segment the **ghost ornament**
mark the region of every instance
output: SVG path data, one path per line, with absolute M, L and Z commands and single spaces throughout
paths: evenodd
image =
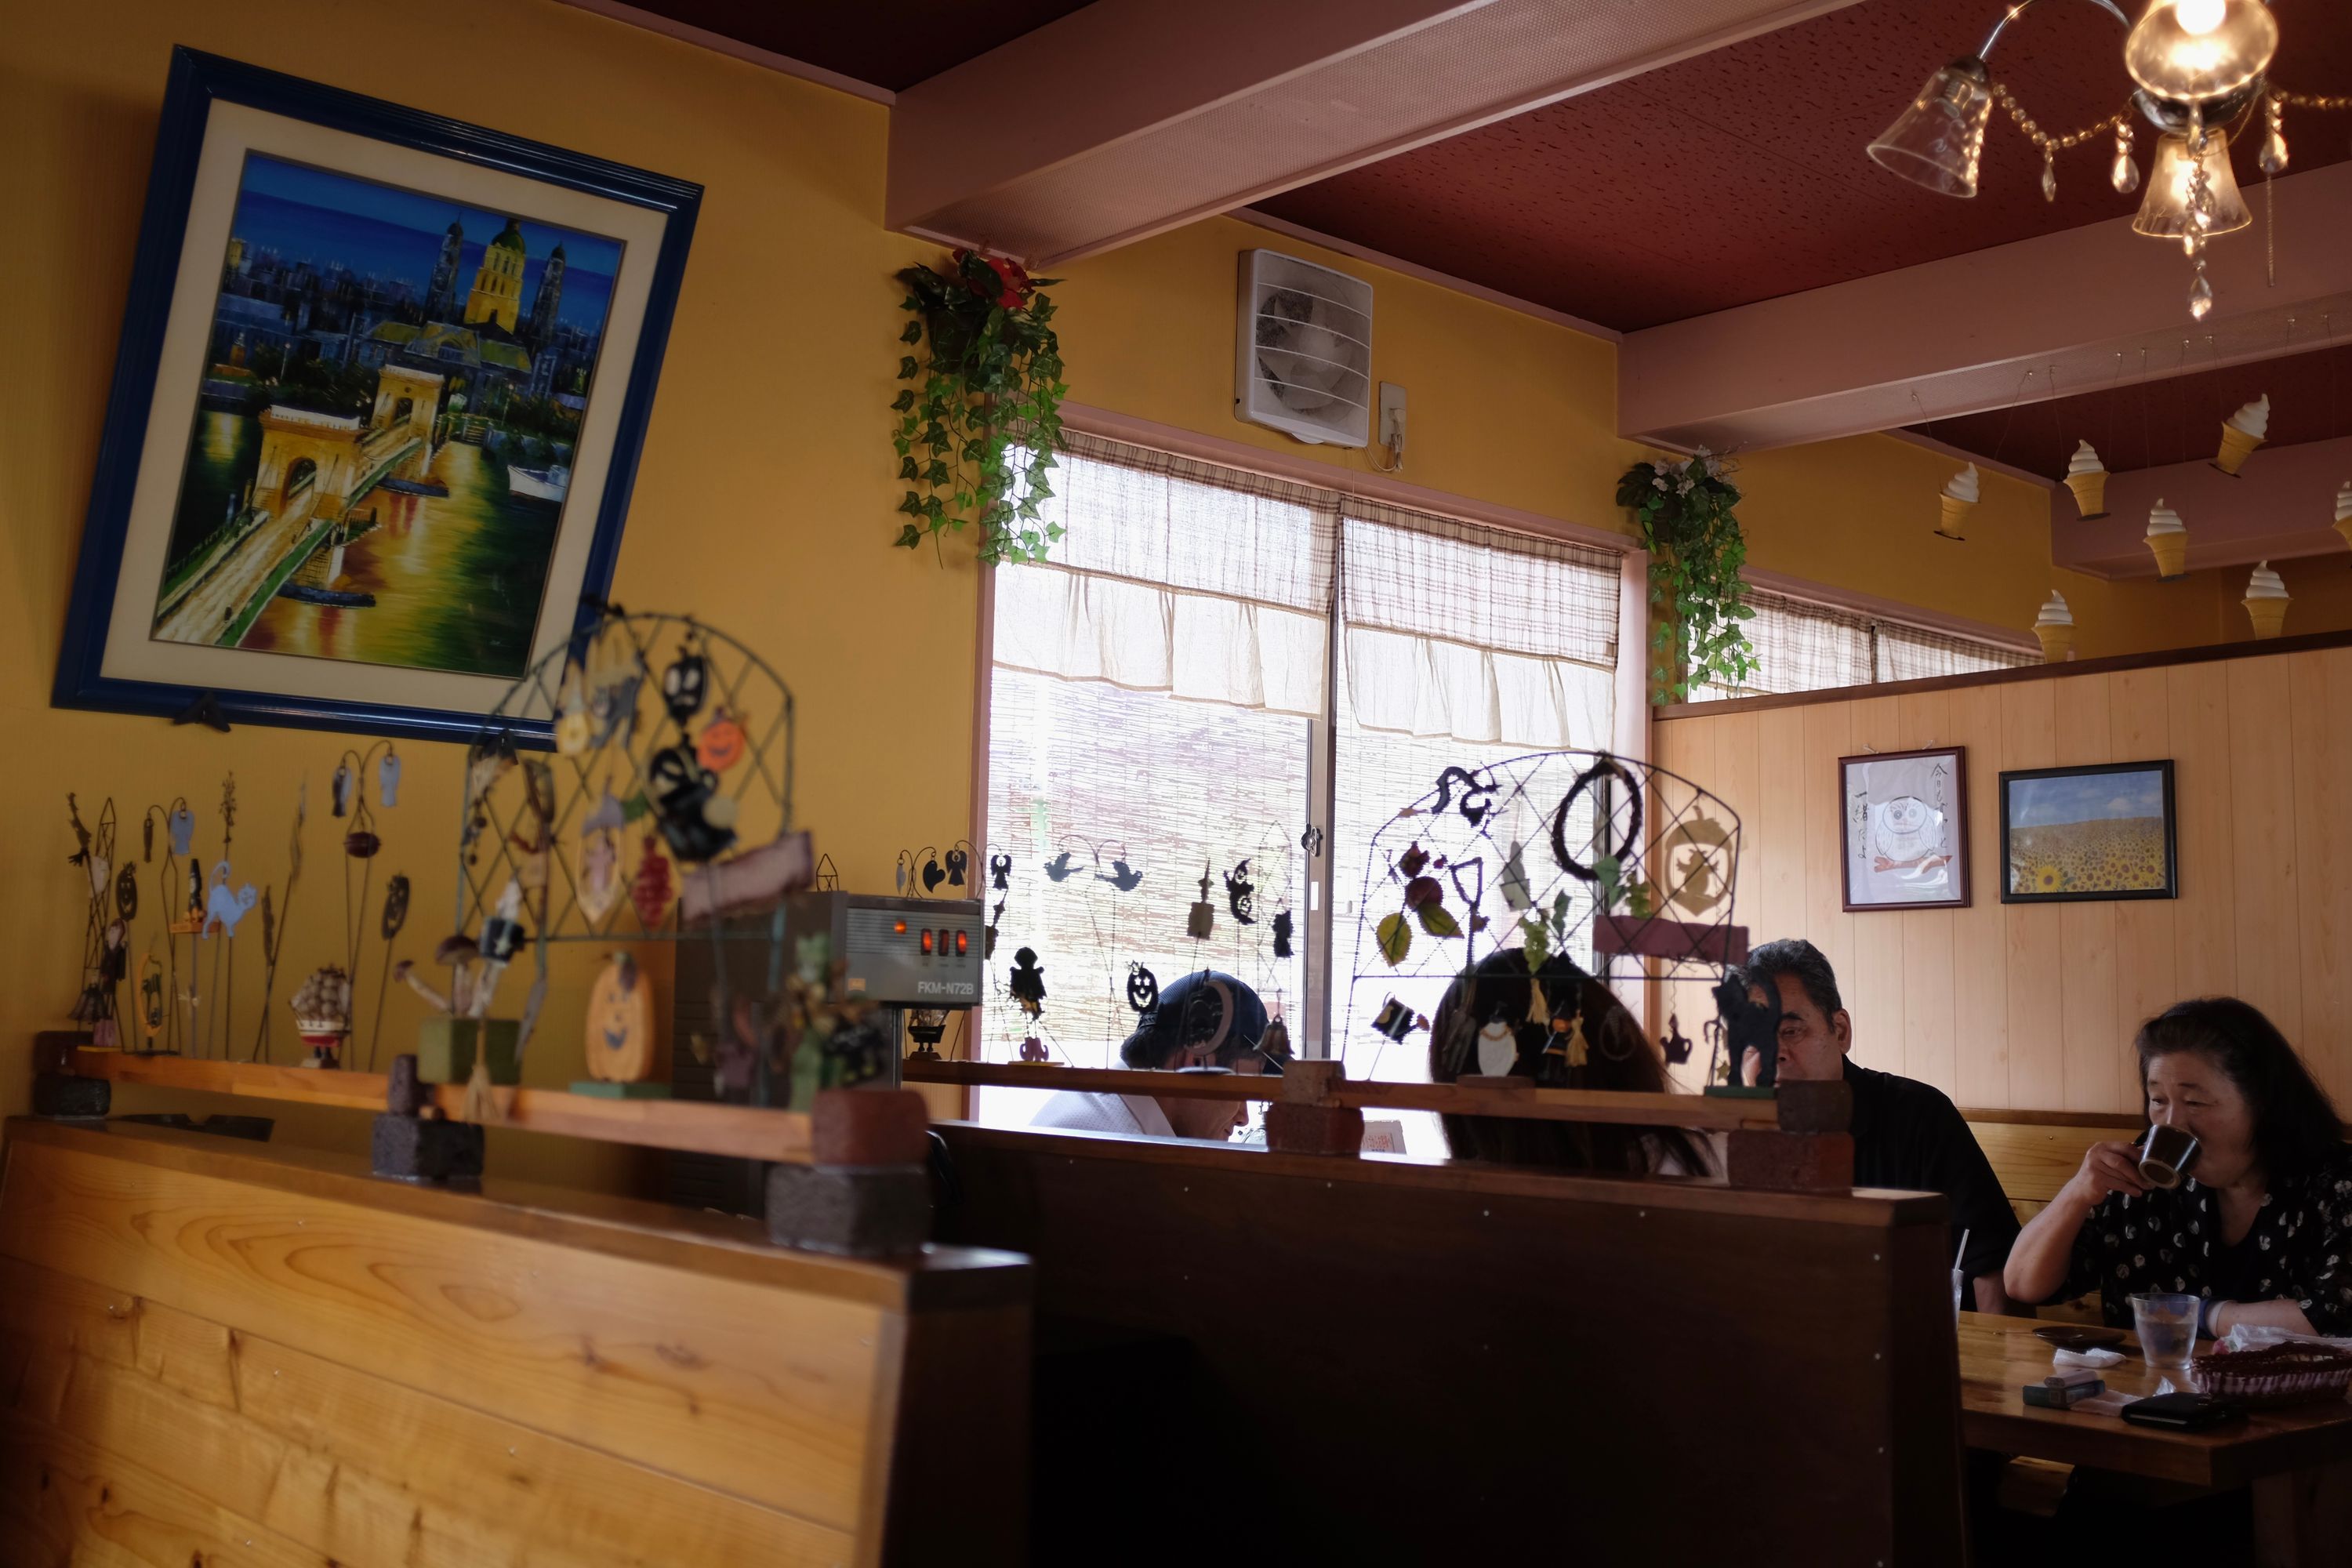
M 1475 1053 L 1479 1074 L 1490 1077 L 1503 1077 L 1510 1074 L 1517 1059 L 1518 1048 L 1515 1028 L 1506 1017 L 1496 1017 L 1486 1024 L 1476 1036 Z
M 681 652 L 665 670 L 662 680 L 663 701 L 671 719 L 682 728 L 702 708 L 705 699 L 708 676 L 707 661 L 698 652 Z
M 173 856 L 185 857 L 191 853 L 194 823 L 192 811 L 183 804 L 171 813 L 168 823 L 171 851 Z
M 379 804 L 388 808 L 396 806 L 402 771 L 401 760 L 396 754 L 389 752 L 378 763 L 378 785 Z

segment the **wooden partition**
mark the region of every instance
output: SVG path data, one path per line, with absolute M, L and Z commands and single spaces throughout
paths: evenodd
M 750 1223 L 491 1183 L 481 1196 L 373 1180 L 357 1163 L 174 1131 L 9 1122 L 0 1184 L 0 1561 L 11 1564 L 405 1568 L 1024 1563 L 1020 1473 L 1026 1445 L 1029 1268 L 1019 1258 L 943 1247 L 900 1265 L 832 1259 L 768 1247 Z M 964 1462 L 973 1451 L 995 1456 L 985 1478 Z
M 1273 1541 L 1297 1563 L 1673 1563 L 1954 1564 L 1961 1561 L 1958 1406 L 1944 1200 L 1914 1194 L 1794 1195 L 1399 1159 L 1286 1156 L 1240 1147 L 946 1123 L 961 1194 L 939 1216 L 944 1237 L 1030 1252 L 1037 1273 L 1040 1388 L 1035 1514 L 1040 1563 L 1260 1561 Z M 1101 1516 L 1123 1485 L 1148 1516 L 1124 1527 Z
M 1931 1083 L 1964 1106 L 2115 1112 L 2140 1108 L 2130 1038 L 2138 1021 L 2180 997 L 2234 993 L 2267 1011 L 2340 1100 L 2352 1104 L 2352 648 L 2335 637 L 2273 652 L 2261 644 L 1823 693 L 1669 709 L 1654 726 L 1655 761 L 1718 794 L 1743 819 L 1737 913 L 1755 942 L 1801 935 L 1820 946 L 1834 964 L 1855 1026 L 1855 1060 Z M 2179 900 L 2027 905 L 2002 904 L 1997 777 L 2005 770 L 2163 759 L 2176 763 Z M 1966 746 L 1973 906 L 1963 910 L 1847 913 L 1842 909 L 1839 757 L 1954 744 Z M 1704 1005 L 1677 997 L 1685 1020 Z

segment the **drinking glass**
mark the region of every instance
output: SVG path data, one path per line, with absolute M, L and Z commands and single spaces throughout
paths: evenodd
M 2187 1373 L 2191 1366 L 2197 1336 L 2200 1300 L 2195 1295 L 2168 1294 L 2136 1294 L 2129 1298 L 2143 1353 L 2150 1369 Z
M 1956 1321 L 1962 1310 L 1969 1278 L 1962 1268 L 1955 1268 L 1951 1272 L 1953 1309 Z

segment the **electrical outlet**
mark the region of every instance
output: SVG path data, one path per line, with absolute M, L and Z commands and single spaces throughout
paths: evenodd
M 1404 445 L 1406 431 L 1406 390 L 1395 383 L 1381 382 L 1379 389 L 1378 444 L 1392 452 L 1400 452 Z

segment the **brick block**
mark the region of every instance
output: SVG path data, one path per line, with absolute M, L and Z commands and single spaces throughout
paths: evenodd
M 929 1146 L 928 1115 L 924 1100 L 914 1090 L 878 1089 L 829 1089 L 815 1095 L 813 1111 L 813 1164 L 824 1167 L 920 1166 L 928 1161 Z
M 1799 1133 L 1740 1128 L 1728 1134 L 1727 1177 L 1732 1186 L 1791 1191 L 1842 1189 L 1853 1185 L 1853 1140 L 1849 1132 Z
M 932 1222 L 929 1174 L 922 1165 L 846 1168 L 780 1164 L 771 1167 L 767 1178 L 765 1209 L 769 1238 L 774 1245 L 857 1257 L 885 1256 L 919 1250 L 928 1238 Z
M 1283 1100 L 1309 1105 L 1322 1101 L 1346 1076 L 1344 1063 L 1337 1059 L 1296 1059 L 1286 1065 L 1281 1088 Z
M 1354 1108 L 1319 1106 L 1276 1100 L 1267 1105 L 1265 1120 L 1268 1149 L 1280 1152 L 1355 1156 L 1360 1152 L 1364 1133 L 1364 1113 Z
M 1845 1132 L 1851 1130 L 1853 1112 L 1852 1087 L 1842 1079 L 1831 1080 L 1783 1081 L 1778 1084 L 1775 1096 L 1781 1131 L 1798 1133 Z
M 421 1182 L 478 1182 L 485 1170 L 485 1142 L 483 1129 L 477 1124 L 384 1113 L 374 1117 L 372 1144 L 373 1168 L 376 1175 Z
M 81 1078 L 56 1072 L 42 1072 L 36 1076 L 33 1104 L 36 1115 L 56 1119 L 103 1119 L 110 1110 L 110 1081 L 103 1079 Z

